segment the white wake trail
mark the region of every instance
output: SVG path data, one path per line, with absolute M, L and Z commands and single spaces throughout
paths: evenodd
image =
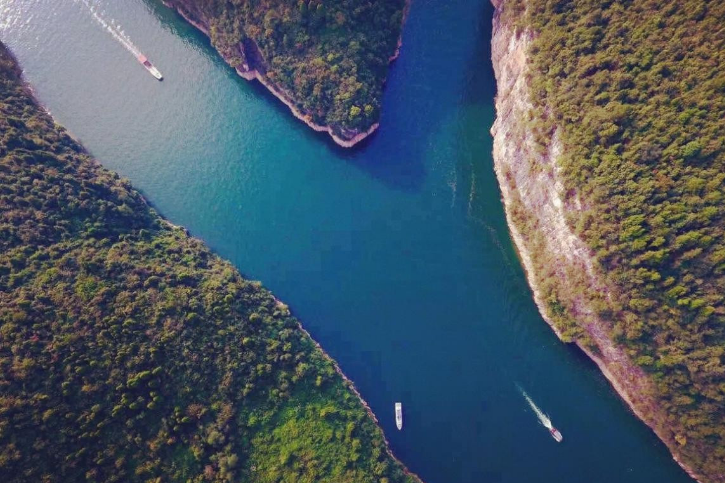
M 554 427 L 549 417 L 543 413 L 523 389 L 519 388 L 522 394 L 532 409 L 535 413 L 541 424 L 550 430 Z
M 87 0 L 75 0 L 76 2 L 80 1 L 87 9 L 94 19 L 122 45 L 137 58 L 141 53 L 139 49 L 134 45 L 130 39 L 117 24 L 115 21 L 111 20 L 110 22 L 105 20 L 98 12 L 96 7 Z

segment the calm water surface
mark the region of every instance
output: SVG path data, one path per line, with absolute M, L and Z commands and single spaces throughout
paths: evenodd
M 429 483 L 526 482 L 687 482 L 687 478 L 653 434 L 631 414 L 592 364 L 575 349 L 560 344 L 537 313 L 509 239 L 492 167 L 490 128 L 493 120 L 495 88 L 489 53 L 492 9 L 487 0 L 415 0 L 405 32 L 403 53 L 392 69 L 384 101 L 383 129 L 361 148 L 345 152 L 302 125 L 262 89 L 237 77 L 210 48 L 206 39 L 155 0 L 91 0 L 107 20 L 114 20 L 167 77 L 158 83 L 93 18 L 80 0 L 0 0 L 0 39 L 13 48 L 43 104 L 106 165 L 130 179 L 166 217 L 189 228 L 248 276 L 262 281 L 287 303 L 351 378 L 377 414 L 397 456 Z M 565 441 L 558 445 L 537 422 L 514 384 L 521 384 L 563 432 Z M 393 403 L 403 400 L 406 418 L 404 432 L 394 429 Z

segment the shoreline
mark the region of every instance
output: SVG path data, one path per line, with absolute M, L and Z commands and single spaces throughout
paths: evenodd
M 399 464 L 406 475 L 416 478 L 419 482 L 423 483 L 423 480 L 415 473 L 409 470 L 407 466 L 393 454 L 388 440 L 380 425 L 378 418 L 373 412 L 366 400 L 362 396 L 352 380 L 347 377 L 341 369 L 336 360 L 328 354 L 316 339 L 312 337 L 310 333 L 304 328 L 301 321 L 295 316 L 299 329 L 309 338 L 325 359 L 331 363 L 335 371 L 342 379 L 344 384 L 358 399 L 367 413 L 381 433 L 385 446 L 385 450 L 389 457 Z M 285 307 L 289 310 L 288 306 L 272 295 L 277 304 Z
M 492 54 L 498 88 L 496 99 L 496 119 L 491 131 L 494 141 L 494 168 L 501 192 L 508 229 L 521 263 L 536 306 L 543 319 L 561 341 L 566 343 L 561 332 L 549 316 L 537 278 L 537 273 L 531 252 L 522 233 L 514 220 L 514 190 L 523 197 L 532 194 L 509 185 L 509 164 L 526 160 L 508 155 L 505 135 L 511 134 L 509 128 L 518 124 L 518 119 L 508 119 L 513 114 L 522 114 L 516 110 L 530 106 L 527 86 L 519 86 L 527 68 L 526 45 L 532 36 L 530 32 L 518 32 L 499 21 L 505 0 L 491 0 L 496 10 L 493 21 Z M 627 371 L 632 364 L 623 352 L 611 342 L 606 334 L 606 329 L 597 324 L 596 316 L 586 307 L 576 307 L 583 312 L 594 321 L 581 327 L 594 341 L 603 354 L 597 354 L 579 340 L 573 341 L 596 365 L 615 391 L 637 418 L 647 425 L 666 446 L 675 462 L 694 480 L 703 483 L 703 478 L 684 462 L 676 452 L 677 447 L 663 434 L 653 419 L 645 414 L 646 401 L 637 402 L 633 400 L 635 388 L 626 385 L 650 384 L 650 380 L 635 380 L 639 377 L 647 379 L 636 371 L 629 381 L 620 379 L 613 371 L 614 367 Z M 559 151 L 554 133 L 548 152 L 542 156 L 554 163 Z M 510 101 L 508 96 L 521 98 L 523 106 L 514 106 L 504 112 L 502 105 Z M 581 264 L 596 287 L 601 285 L 586 260 Z M 502 62 L 496 62 L 497 40 L 509 50 L 501 53 Z M 547 179 L 551 185 L 548 189 L 554 193 L 558 190 L 555 169 L 554 174 Z M 555 197 L 548 201 L 562 212 L 566 210 L 560 199 Z M 552 238 L 566 239 L 570 233 L 558 233 Z M 520 153 L 521 146 L 511 146 L 520 157 L 530 153 Z M 525 144 L 527 140 L 525 134 L 515 138 Z M 541 218 L 547 221 L 542 213 L 533 213 Z M 574 259 L 579 253 L 571 257 L 572 264 L 577 263 Z M 505 65 L 507 61 L 513 62 L 514 66 Z M 524 152 L 530 147 L 523 146 Z M 650 406 L 657 410 L 656 404 Z M 517 67 L 521 71 L 513 72 Z M 508 67 L 512 72 L 505 72 Z M 546 207 L 539 207 L 543 212 Z M 556 224 L 551 231 L 556 231 Z M 587 248 L 585 257 L 589 255 Z
M 158 231 L 181 232 L 188 242 L 200 245 L 210 259 L 227 267 L 233 269 L 237 277 L 249 283 L 260 283 L 243 275 L 240 269 L 233 266 L 231 262 L 223 258 L 213 250 L 200 238 L 193 236 L 186 227 L 174 223 L 164 217 L 142 192 L 135 189 L 126 178 L 115 172 L 109 170 L 76 138 L 51 114 L 50 110 L 35 97 L 35 92 L 32 85 L 25 78 L 19 63 L 11 51 L 6 51 L 17 67 L 16 72 L 22 88 L 26 93 L 31 102 L 30 106 L 38 109 L 47 114 L 48 118 L 55 124 L 54 128 L 67 135 L 79 145 L 72 147 L 81 156 L 87 158 L 83 161 L 95 170 L 100 170 L 113 177 L 116 181 L 136 194 L 141 202 L 159 225 Z M 350 391 L 359 401 L 377 429 L 383 441 L 385 452 L 389 458 L 399 465 L 401 471 L 404 475 L 412 478 L 419 483 L 424 483 L 422 479 L 395 456 L 390 448 L 390 444 L 377 418 L 352 381 L 342 371 L 336 360 L 330 356 L 303 326 L 298 318 L 294 317 L 298 328 L 309 340 L 324 360 L 328 361 L 342 380 L 343 387 Z M 278 307 L 284 307 L 288 316 L 290 313 L 288 306 L 275 297 L 271 291 L 260 284 L 258 289 L 272 298 Z M 150 228 L 154 233 L 157 228 Z M 140 232 L 147 231 L 144 227 Z M 4 46 L 0 41 L 0 48 Z
M 275 97 L 288 107 L 294 117 L 301 121 L 316 132 L 327 133 L 337 145 L 346 148 L 351 148 L 370 136 L 379 128 L 379 121 L 374 123 L 365 131 L 360 132 L 349 138 L 344 138 L 335 133 L 332 126 L 318 124 L 312 121 L 309 116 L 299 109 L 294 103 L 293 97 L 267 79 L 255 69 L 245 70 L 236 67 L 232 67 L 238 75 L 248 81 L 256 80 L 263 86 Z M 200 22 L 194 19 L 180 8 L 168 0 L 162 0 L 163 4 L 176 12 L 210 39 L 208 27 Z M 388 60 L 388 65 L 398 58 L 403 44 L 402 39 L 403 31 L 409 12 L 411 0 L 405 0 L 405 4 L 401 24 L 401 32 L 398 38 L 397 45 L 394 53 Z M 230 62 L 224 55 L 217 51 L 227 64 L 231 66 Z
M 417 474 L 413 472 L 399 459 L 393 453 L 388 440 L 376 416 L 351 379 L 345 375 L 336 360 L 329 355 L 320 344 L 304 327 L 299 319 L 295 318 L 299 328 L 310 340 L 321 354 L 323 358 L 330 362 L 336 372 L 342 379 L 344 384 L 357 398 L 367 413 L 381 433 L 385 446 L 385 450 L 389 457 L 399 464 L 406 475 L 413 477 L 422 483 L 423 481 Z M 304 119 L 296 108 L 292 105 L 290 101 L 280 95 L 274 87 L 263 79 L 256 70 L 246 72 L 235 67 L 237 74 L 247 80 L 259 80 L 270 92 L 287 105 L 296 117 L 318 132 L 328 131 L 338 145 L 346 140 L 339 140 L 330 132 L 331 128 L 319 126 Z M 191 19 L 180 10 L 168 4 L 166 0 L 162 0 L 163 4 L 177 12 L 195 27 L 208 37 L 208 31 L 205 26 Z M 359 142 L 374 132 L 380 124 L 376 122 L 366 133 L 362 133 L 353 138 L 354 142 L 348 146 L 340 144 L 344 147 L 350 147 Z M 288 307 L 288 306 L 271 294 L 278 305 Z M 406 0 L 406 8 L 403 23 L 407 15 L 407 10 L 411 0 Z M 172 227 L 186 229 L 167 221 Z M 399 46 L 402 45 L 402 32 L 399 41 Z M 394 58 L 400 53 L 398 49 Z

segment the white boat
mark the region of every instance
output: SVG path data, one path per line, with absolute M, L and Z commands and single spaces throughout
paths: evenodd
M 543 413 L 541 409 L 537 406 L 524 390 L 519 387 L 519 389 L 526 400 L 536 415 L 541 425 L 548 429 L 552 437 L 558 442 L 563 442 L 563 436 L 559 430 L 552 425 L 551 419 L 548 415 Z
M 163 76 L 160 72 L 143 54 L 138 54 L 137 59 L 154 77 L 160 81 L 163 81 Z
M 398 430 L 402 430 L 403 422 L 402 403 L 400 402 L 396 402 L 395 405 L 395 415 L 396 425 L 398 429 Z

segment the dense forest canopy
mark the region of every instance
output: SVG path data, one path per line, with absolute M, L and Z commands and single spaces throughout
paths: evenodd
M 382 91 L 390 59 L 395 54 L 402 27 L 406 0 L 169 0 L 171 4 L 185 6 L 188 11 L 200 12 L 209 24 L 212 43 L 226 58 L 239 65 L 245 62 L 287 93 L 299 109 L 318 124 L 331 126 L 338 132 L 342 129 L 355 131 L 366 130 L 379 119 Z
M 417 482 L 388 454 L 382 433 L 329 359 L 317 348 L 285 306 L 255 282 L 247 281 L 228 263 L 213 255 L 202 243 L 161 219 L 126 181 L 99 166 L 36 102 L 21 80 L 17 64 L 0 43 L 0 482 L 144 481 L 223 482 Z
M 724 481 L 725 467 L 725 183 L 725 2 L 714 0 L 659 1 L 655 0 L 517 0 L 507 3 L 507 20 L 533 32 L 529 78 L 536 113 L 532 124 L 543 144 L 551 142 L 555 132 L 564 149 L 559 160 L 570 204 L 584 207 L 573 214 L 570 223 L 591 248 L 614 293 L 591 294 L 603 319 L 612 321 L 611 335 L 654 380 L 658 399 L 669 415 L 668 425 L 684 430 L 671 436 L 686 464 L 715 481 Z

